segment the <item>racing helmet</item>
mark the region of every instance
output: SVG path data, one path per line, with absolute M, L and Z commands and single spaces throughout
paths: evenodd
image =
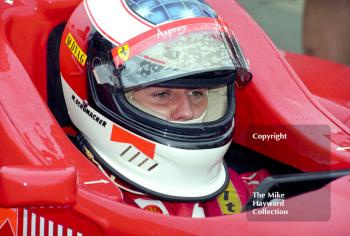
M 204 0 L 182 0 L 178 1 L 160 0 L 107 0 L 101 1 L 85 0 L 75 10 L 66 24 L 62 37 L 60 48 L 60 69 L 63 94 L 70 119 L 89 145 L 94 154 L 96 161 L 105 170 L 143 192 L 167 200 L 197 201 L 213 198 L 224 190 L 229 180 L 227 168 L 223 158 L 231 142 L 234 123 L 235 102 L 234 91 L 235 82 L 247 83 L 252 77 L 249 72 L 247 63 L 231 29 Z M 147 103 L 144 97 L 138 98 L 137 94 L 152 88 L 174 91 L 185 91 L 186 98 L 203 99 L 205 106 L 199 113 L 189 119 L 172 120 Z M 161 92 L 148 94 L 151 98 L 167 96 Z M 165 104 L 166 110 L 169 104 Z

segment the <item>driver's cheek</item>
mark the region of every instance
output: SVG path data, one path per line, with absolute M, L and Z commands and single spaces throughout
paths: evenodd
M 206 109 L 208 104 L 207 97 L 195 97 L 191 99 L 191 104 L 194 114 L 194 118 L 197 118 L 201 116 Z
M 176 108 L 173 108 L 170 104 L 154 105 L 154 104 L 149 107 L 155 112 L 158 113 L 163 116 L 166 120 L 170 120 L 171 118 L 172 111 Z

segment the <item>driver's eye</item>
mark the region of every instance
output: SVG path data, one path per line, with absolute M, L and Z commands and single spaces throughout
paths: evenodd
M 204 91 L 202 90 L 193 90 L 189 92 L 190 97 L 191 96 L 198 97 L 203 97 L 204 95 Z
M 161 92 L 156 92 L 152 94 L 153 97 L 160 98 L 165 98 L 170 97 L 170 92 L 166 91 L 159 91 Z

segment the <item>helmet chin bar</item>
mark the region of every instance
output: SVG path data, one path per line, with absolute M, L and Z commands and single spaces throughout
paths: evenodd
M 96 151 L 84 137 L 84 136 L 80 134 L 77 136 L 78 146 L 81 152 L 95 165 L 99 168 L 104 175 L 110 179 L 113 184 L 114 184 L 119 188 L 130 193 L 138 195 L 147 196 L 152 196 L 157 198 L 161 200 L 172 201 L 181 201 L 186 202 L 201 201 L 205 201 L 214 198 L 221 193 L 226 188 L 229 181 L 229 177 L 226 163 L 223 161 L 223 166 L 225 170 L 225 180 L 222 186 L 217 190 L 209 194 L 204 196 L 192 197 L 186 197 L 175 195 L 169 195 L 151 190 L 144 187 L 128 179 L 113 168 L 110 167 L 104 160 Z M 131 189 L 127 187 L 116 181 L 116 177 L 117 177 L 126 183 L 136 188 L 135 189 Z

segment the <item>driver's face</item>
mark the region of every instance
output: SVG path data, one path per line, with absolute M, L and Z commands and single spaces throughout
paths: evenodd
M 177 88 L 157 87 L 150 87 L 142 89 L 133 92 L 133 99 L 139 103 L 152 110 L 164 116 L 167 120 L 172 121 L 185 121 L 197 118 L 201 116 L 206 109 L 208 104 L 207 89 L 181 89 Z

